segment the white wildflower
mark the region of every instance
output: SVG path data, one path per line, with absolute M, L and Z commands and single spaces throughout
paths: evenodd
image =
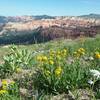
M 97 79 L 100 78 L 100 72 L 97 70 L 90 70 L 90 73 L 95 77 L 97 77 Z
M 95 83 L 91 80 L 88 80 L 88 83 L 91 85 Z
M 95 59 L 91 56 L 90 55 L 89 60 L 93 60 Z

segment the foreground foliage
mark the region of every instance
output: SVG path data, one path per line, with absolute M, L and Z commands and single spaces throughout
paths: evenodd
M 86 91 L 88 90 L 90 95 L 89 99 L 90 98 L 91 100 L 100 99 L 100 46 L 99 48 L 100 39 L 98 38 L 97 38 L 93 40 L 86 39 L 82 39 L 78 40 L 74 43 L 72 41 L 72 44 L 67 44 L 67 42 L 58 41 L 58 43 L 55 42 L 55 44 L 51 42 L 52 43 L 43 44 L 36 45 L 38 46 L 37 50 L 31 50 L 31 52 L 27 49 L 20 49 L 16 46 L 14 45 L 10 46 L 10 53 L 4 56 L 4 61 L 0 66 L 0 79 L 1 77 L 0 86 L 0 99 L 2 100 L 8 98 L 10 99 L 8 100 L 13 100 L 17 98 L 19 100 L 24 100 L 22 99 L 31 100 L 33 99 L 33 97 L 37 100 L 43 98 L 47 95 L 52 95 L 68 94 L 72 93 L 74 95 L 74 99 L 79 99 L 79 95 L 78 91 L 82 90 Z M 41 45 L 41 49 L 40 46 L 40 45 Z M 55 46 L 58 45 L 57 47 Z

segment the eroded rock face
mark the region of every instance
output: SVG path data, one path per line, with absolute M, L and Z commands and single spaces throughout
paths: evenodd
M 82 36 L 87 36 L 94 37 L 96 34 L 97 33 L 95 28 L 94 27 L 86 28 L 81 27 L 79 28 L 64 28 L 56 26 L 52 26 L 48 28 L 40 28 L 40 31 L 39 29 L 40 36 L 44 37 L 44 39 L 52 40 L 58 38 L 64 37 L 65 38 L 76 38 Z
M 13 17 L 9 18 L 8 23 L 7 21 L 6 23 L 2 24 L 0 24 L 0 39 L 1 39 L 0 43 L 2 43 L 6 41 L 6 43 L 10 43 L 11 42 L 13 43 L 13 39 L 14 41 L 16 37 L 17 39 L 14 43 L 19 42 L 17 41 L 22 42 L 22 41 L 27 42 L 29 40 L 34 41 L 34 39 L 39 42 L 51 40 L 58 38 L 63 38 L 61 37 L 68 38 L 76 38 L 80 36 L 89 36 L 93 37 L 94 36 L 98 33 L 100 32 L 100 20 L 90 19 L 86 19 L 78 17 L 55 17 L 55 19 L 44 19 L 36 20 L 31 18 L 33 17 L 28 17 L 22 16 L 24 17 L 16 17 L 12 19 L 17 21 L 15 21 L 9 22 L 9 20 Z M 25 35 L 26 36 L 29 35 L 30 35 L 28 40 L 28 37 L 24 39 Z M 6 38 L 5 40 L 3 39 Z

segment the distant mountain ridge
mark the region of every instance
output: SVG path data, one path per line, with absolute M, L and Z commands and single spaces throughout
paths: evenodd
M 100 14 L 91 14 L 87 15 L 78 16 L 84 18 L 89 18 L 100 19 Z
M 54 16 L 42 15 L 36 15 L 38 16 L 33 16 L 32 15 L 33 19 L 37 20 L 46 19 L 55 19 L 55 17 Z
M 34 16 L 32 15 L 30 16 L 27 15 L 23 16 L 7 16 L 9 17 L 4 16 L 0 16 L 0 23 L 4 23 L 13 22 L 26 22 L 34 20 L 38 20 L 47 19 L 56 19 L 57 17 L 62 18 L 62 16 L 54 16 L 44 15 L 38 15 Z M 77 16 L 72 16 L 75 17 L 86 18 L 91 19 L 89 18 L 94 19 L 100 19 L 100 14 L 91 14 L 87 15 Z M 63 16 L 64 17 L 73 17 L 71 16 Z
M 26 22 L 34 20 L 38 20 L 47 19 L 55 19 L 55 17 L 53 16 L 46 15 L 42 15 L 32 16 L 34 15 L 30 16 L 27 15 L 23 16 L 10 16 L 6 17 L 4 16 L 0 16 L 0 23 L 4 23 L 13 22 Z

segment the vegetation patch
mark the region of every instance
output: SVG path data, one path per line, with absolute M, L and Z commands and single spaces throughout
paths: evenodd
M 7 47 L 9 48 L 1 48 L 4 49 L 9 50 L 9 53 L 6 53 L 3 58 L 3 61 L 0 66 L 0 99 L 3 100 L 15 100 L 13 99 L 22 100 L 60 100 L 64 99 L 73 100 L 80 100 L 84 99 L 89 100 L 95 100 L 100 99 L 100 44 L 100 38 L 98 37 L 97 37 L 93 39 L 89 38 L 81 38 L 73 41 L 67 40 L 61 40 L 53 41 L 46 43 L 42 44 L 38 44 L 27 46 L 20 46 L 12 45 Z

